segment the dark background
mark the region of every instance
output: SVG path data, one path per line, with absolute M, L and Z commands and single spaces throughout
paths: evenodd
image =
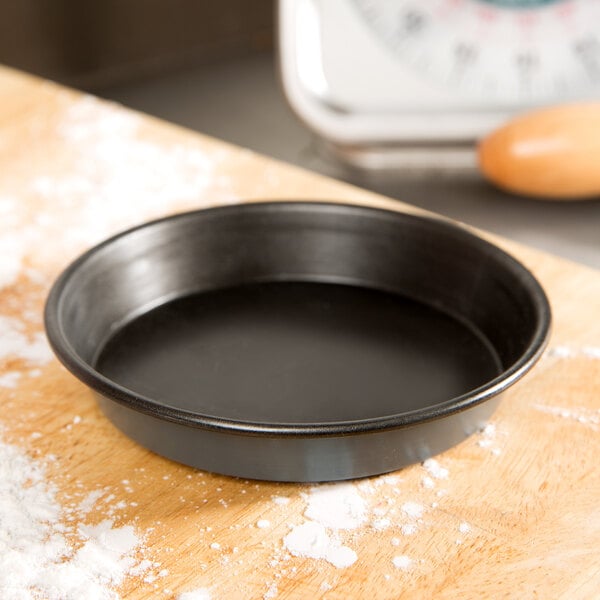
M 167 72 L 180 68 L 271 50 L 273 45 L 273 2 L 269 0 L 222 0 L 1 0 L 0 5 L 0 59 L 2 63 L 76 87 L 93 90 L 120 83 Z

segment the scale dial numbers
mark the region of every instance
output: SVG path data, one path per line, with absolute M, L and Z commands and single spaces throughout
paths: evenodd
M 600 0 L 352 0 L 359 12 L 375 34 L 395 55 L 398 61 L 406 64 L 436 86 L 453 92 L 462 97 L 492 104 L 522 105 L 584 97 L 592 97 L 600 91 Z

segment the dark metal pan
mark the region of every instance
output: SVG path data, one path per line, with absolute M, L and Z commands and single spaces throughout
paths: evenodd
M 64 271 L 49 294 L 45 315 L 49 343 L 67 368 L 97 393 L 100 406 L 111 421 L 133 439 L 160 454 L 198 468 L 241 477 L 285 481 L 319 481 L 348 479 L 388 472 L 444 451 L 483 426 L 497 405 L 498 394 L 520 379 L 539 358 L 547 339 L 551 314 L 545 294 L 532 275 L 505 252 L 459 227 L 441 220 L 351 205 L 308 202 L 270 202 L 223 207 L 176 215 L 124 232 L 88 251 Z

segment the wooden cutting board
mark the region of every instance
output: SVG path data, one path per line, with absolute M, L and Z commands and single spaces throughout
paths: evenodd
M 117 590 L 123 598 L 175 598 L 181 593 L 203 588 L 213 599 L 250 598 L 600 598 L 600 273 L 496 237 L 488 236 L 531 269 L 548 292 L 554 315 L 553 334 L 548 351 L 532 372 L 506 394 L 488 429 L 438 457 L 438 467 L 416 465 L 389 476 L 350 483 L 346 491 L 361 500 L 359 513 L 352 528 L 326 531 L 358 555 L 353 565 L 340 568 L 323 559 L 290 555 L 283 541 L 292 528 L 310 519 L 304 512 L 319 493 L 309 486 L 246 481 L 196 471 L 153 455 L 123 436 L 100 413 L 90 392 L 51 357 L 43 339 L 42 308 L 49 286 L 62 268 L 84 250 L 111 233 L 158 216 L 192 208 L 259 199 L 316 199 L 359 203 L 398 210 L 417 211 L 410 206 L 306 172 L 46 82 L 5 69 L 0 71 L 0 323 L 13 337 L 0 338 L 0 437 L 45 465 L 48 485 L 55 485 L 66 521 L 94 524 L 110 518 L 114 527 L 132 525 L 141 540 L 135 557 L 148 560 L 145 571 L 127 575 Z

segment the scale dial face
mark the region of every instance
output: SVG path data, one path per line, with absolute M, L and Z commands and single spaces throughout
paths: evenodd
M 468 146 L 518 113 L 545 105 L 600 98 L 600 0 L 280 0 L 279 23 L 282 79 L 288 100 L 301 119 L 322 137 L 337 146 L 351 148 L 410 146 Z
M 521 106 L 550 101 L 589 97 L 600 91 L 600 1 L 594 0 L 351 0 L 355 7 L 373 33 L 397 60 L 434 85 L 486 104 Z

